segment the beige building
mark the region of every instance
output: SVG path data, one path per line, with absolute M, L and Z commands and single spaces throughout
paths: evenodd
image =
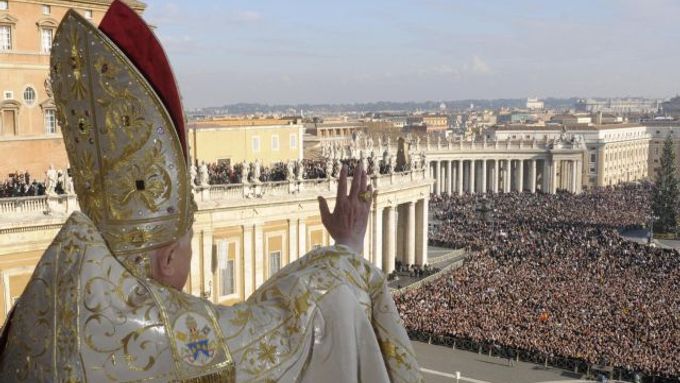
M 268 119 L 217 119 L 191 122 L 187 125 L 191 159 L 208 163 L 223 162 L 234 164 L 245 161 L 249 163 L 257 161 L 266 166 L 273 163 L 295 160 L 301 160 L 303 156 L 303 144 L 304 126 L 296 121 L 290 120 Z
M 550 141 L 558 138 L 563 135 L 570 137 L 581 137 L 587 149 L 584 161 L 583 173 L 583 187 L 600 187 L 644 179 L 650 175 L 648 170 L 650 137 L 647 126 L 636 124 L 606 124 L 602 125 L 585 125 L 569 126 L 551 125 L 540 127 L 512 126 L 495 128 L 489 137 L 500 141 L 520 139 L 527 140 Z
M 16 170 L 26 170 L 38 179 L 43 178 L 46 170 L 51 163 L 60 168 L 67 168 L 67 159 L 56 118 L 56 110 L 47 79 L 49 71 L 49 58 L 53 35 L 67 9 L 74 8 L 96 24 L 100 22 L 109 6 L 110 0 L 98 0 L 76 1 L 52 0 L 39 1 L 29 0 L 0 0 L 0 153 L 13 161 L 0 161 L 0 180 Z M 141 13 L 146 5 L 138 1 L 130 0 L 126 2 Z
M 304 157 L 310 159 L 315 159 L 320 158 L 322 151 L 322 147 L 328 145 L 342 145 L 349 144 L 356 135 L 365 133 L 367 130 L 367 123 L 358 121 L 333 121 L 335 122 L 311 123 L 305 124 Z
M 426 114 L 422 115 L 408 117 L 408 129 L 412 132 L 422 134 L 439 132 L 443 132 L 447 130 L 449 126 L 448 120 L 448 116 L 443 114 Z
M 661 155 L 664 144 L 664 142 L 669 135 L 673 139 L 676 164 L 676 173 L 680 176 L 680 121 L 656 121 L 654 122 L 647 122 L 646 125 L 650 139 L 648 162 L 649 174 L 651 178 L 655 177 L 660 166 Z
M 333 208 L 337 183 L 335 179 L 266 183 L 255 185 L 215 185 L 197 190 L 195 196 L 199 209 L 196 215 L 192 245 L 193 254 L 190 277 L 185 290 L 195 295 L 206 297 L 217 303 L 228 304 L 244 300 L 273 273 L 316 247 L 331 244 L 331 239 L 322 224 L 319 216 L 317 196 L 322 194 Z M 423 168 L 417 171 L 372 177 L 371 182 L 375 191 L 364 247 L 363 256 L 387 272 L 391 272 L 397 259 L 410 264 L 427 264 L 428 197 L 431 182 Z M 0 323 L 23 291 L 42 253 L 53 239 L 70 212 L 77 208 L 75 196 L 42 197 L 0 199 Z

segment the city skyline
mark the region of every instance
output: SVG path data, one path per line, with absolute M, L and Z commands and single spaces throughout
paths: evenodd
M 498 1 L 479 3 L 430 0 L 422 2 L 394 1 L 319 3 L 307 1 L 286 5 L 271 1 L 218 3 L 199 0 L 188 6 L 172 1 L 149 0 L 145 18 L 154 25 L 175 69 L 187 109 L 243 102 L 278 104 L 437 100 L 477 98 L 515 98 L 529 96 L 578 97 L 667 97 L 675 95 L 680 73 L 673 66 L 680 60 L 680 53 L 669 48 L 679 34 L 673 23 L 680 10 L 680 4 L 665 0 L 638 2 L 630 0 L 575 1 L 555 3 L 519 1 L 508 4 Z

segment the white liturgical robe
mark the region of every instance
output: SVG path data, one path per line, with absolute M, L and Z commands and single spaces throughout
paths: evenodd
M 84 214 L 74 212 L 46 252 L 2 331 L 0 342 L 0 382 L 298 382 L 414 382 L 422 380 L 413 351 L 381 272 L 343 246 L 320 248 L 290 264 L 263 284 L 246 302 L 229 307 L 216 306 L 204 300 L 135 276 L 113 256 L 96 228 Z

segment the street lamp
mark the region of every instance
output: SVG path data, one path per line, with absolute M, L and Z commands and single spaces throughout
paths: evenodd
M 655 215 L 651 215 L 650 218 L 651 223 L 650 226 L 650 233 L 648 239 L 648 245 L 652 243 L 654 232 L 654 226 L 655 222 L 659 219 L 659 217 Z

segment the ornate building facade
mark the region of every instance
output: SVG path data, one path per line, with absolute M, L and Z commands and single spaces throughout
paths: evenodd
M 587 188 L 609 186 L 644 179 L 649 176 L 648 165 L 650 141 L 650 128 L 645 125 L 637 124 L 606 124 L 602 125 L 551 126 L 533 127 L 516 126 L 500 127 L 493 130 L 492 138 L 500 141 L 507 140 L 535 140 L 539 142 L 545 142 L 553 140 L 565 135 L 572 137 L 581 137 L 585 150 L 582 162 L 582 185 Z
M 185 289 L 193 294 L 206 297 L 216 303 L 229 304 L 244 300 L 271 275 L 315 247 L 327 245 L 332 241 L 321 222 L 318 209 L 317 195 L 324 195 L 332 207 L 338 181 L 332 178 L 316 180 L 296 180 L 272 183 L 219 185 L 196 188 L 195 196 L 199 209 L 196 215 L 192 245 L 193 254 L 190 277 Z M 414 171 L 373 176 L 371 180 L 374 191 L 373 202 L 364 247 L 363 256 L 388 273 L 392 271 L 396 260 L 411 264 L 428 264 L 427 255 L 428 199 L 431 182 L 424 169 Z M 78 208 L 75 195 L 0 199 L 0 323 L 23 291 L 37 262 L 45 249 L 53 239 L 70 212 Z
M 586 150 L 585 143 L 577 138 L 559 138 L 541 141 L 524 139 L 487 141 L 464 140 L 464 139 L 428 142 L 425 149 L 429 172 L 434 179 L 433 192 L 438 195 L 445 193 L 451 195 L 469 193 L 529 192 L 534 193 L 538 191 L 554 193 L 558 190 L 566 190 L 573 193 L 579 193 L 583 190 L 584 160 Z
M 4 158 L 12 158 L 12 161 L 0 161 L 0 177 L 5 177 L 16 170 L 27 171 L 35 176 L 42 176 L 51 163 L 58 168 L 67 168 L 67 160 L 63 142 L 56 120 L 56 110 L 48 84 L 49 60 L 53 37 L 57 27 L 67 10 L 73 8 L 95 23 L 99 23 L 108 8 L 109 0 L 97 0 L 77 1 L 55 0 L 36 1 L 30 0 L 0 0 L 0 151 Z M 138 12 L 144 11 L 145 4 L 134 0 L 126 1 Z M 41 153 L 40 157 L 34 154 Z M 21 168 L 17 169 L 17 163 Z

